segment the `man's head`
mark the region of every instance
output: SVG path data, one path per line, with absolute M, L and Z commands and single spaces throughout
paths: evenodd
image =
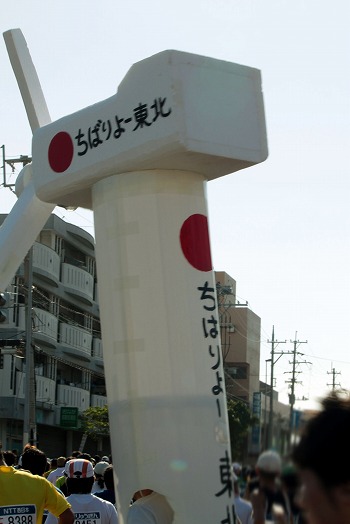
M 237 462 L 233 462 L 232 466 L 232 470 L 234 474 L 238 477 L 240 476 L 242 472 L 242 468 L 241 464 Z
M 67 478 L 67 489 L 70 494 L 85 494 L 90 493 L 94 482 L 94 472 L 93 467 L 90 461 L 83 459 L 71 459 L 66 463 L 65 468 L 64 474 Z
M 91 462 L 92 457 L 91 456 L 89 453 L 81 453 L 79 456 L 79 458 L 87 460 Z
M 94 473 L 96 477 L 103 477 L 105 470 L 108 468 L 109 464 L 108 462 L 103 462 L 101 461 L 97 463 L 94 468 Z
M 15 454 L 11 451 L 5 451 L 3 452 L 5 463 L 9 466 L 14 466 L 16 463 L 16 458 Z
M 42 476 L 46 469 L 47 461 L 45 453 L 34 446 L 29 446 L 31 447 L 26 447 L 21 457 L 21 467 L 26 470 L 30 471 L 33 474 Z
M 349 449 L 350 433 L 350 398 L 348 394 L 344 395 L 333 393 L 322 402 L 323 410 L 308 422 L 300 440 L 292 453 L 292 459 L 298 468 L 302 485 L 300 497 L 300 505 L 308 515 L 308 520 L 313 524 L 320 524 L 332 522 L 350 522 L 350 453 Z
M 103 476 L 106 469 L 109 465 L 109 463 L 107 462 L 103 462 L 99 461 L 95 466 L 94 469 L 95 478 L 98 484 L 101 489 L 104 489 L 104 483 Z
M 322 401 L 323 410 L 320 412 L 308 422 L 299 443 L 295 448 L 292 454 L 293 462 L 301 469 L 310 469 L 317 475 L 326 487 L 330 487 L 344 483 L 350 482 L 350 455 L 349 451 L 350 433 L 350 400 L 349 396 L 342 397 L 340 394 L 332 394 Z
M 50 469 L 53 470 L 57 469 L 57 458 L 52 458 L 51 460 Z
M 267 450 L 260 454 L 257 461 L 256 466 L 256 470 L 260 478 L 262 477 L 268 479 L 275 479 L 281 472 L 281 467 L 282 467 L 280 455 L 275 451 L 271 450 Z
M 67 459 L 65 458 L 67 457 L 61 456 L 57 458 L 57 467 L 59 468 L 64 467 Z
M 113 466 L 111 465 L 105 469 L 103 477 L 106 488 L 110 490 L 114 490 L 114 481 Z

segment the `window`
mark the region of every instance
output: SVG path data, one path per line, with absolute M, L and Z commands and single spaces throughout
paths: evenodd
M 248 365 L 246 364 L 234 364 L 230 366 L 229 366 L 227 370 L 230 376 L 233 378 L 237 380 L 246 379 L 248 378 Z

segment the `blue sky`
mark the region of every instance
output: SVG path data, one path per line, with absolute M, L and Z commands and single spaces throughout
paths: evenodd
M 350 389 L 349 315 L 350 269 L 349 235 L 350 231 L 349 204 L 350 190 L 348 154 L 350 143 L 350 4 L 345 0 L 334 3 L 311 0 L 290 2 L 285 0 L 200 0 L 171 2 L 158 0 L 121 2 L 102 0 L 97 4 L 90 0 L 50 1 L 17 0 L 5 6 L 0 21 L 1 32 L 17 27 L 23 31 L 39 76 L 51 115 L 54 120 L 112 95 L 132 64 L 165 49 L 178 49 L 259 68 L 262 74 L 270 158 L 265 163 L 211 182 L 208 186 L 209 223 L 215 269 L 227 271 L 237 282 L 238 300 L 246 301 L 262 321 L 261 346 L 261 376 L 265 376 L 265 359 L 269 358 L 272 324 L 278 340 L 288 340 L 280 349 L 292 351 L 291 340 L 309 341 L 299 348 L 308 364 L 300 364 L 296 396 L 310 398 L 309 402 L 296 402 L 300 408 L 314 407 L 316 398 L 331 389 L 326 385 L 332 382 L 331 368 L 341 373 L 335 377 L 342 386 Z M 5 145 L 7 158 L 31 153 L 31 132 L 4 44 L 0 48 L 1 79 L 0 120 L 0 143 Z M 283 355 L 275 366 L 276 386 L 282 400 L 287 399 L 291 355 Z M 56 214 L 93 232 L 92 213 L 81 209 L 71 214 L 58 207 Z M 15 200 L 7 188 L 0 188 L 0 212 L 9 212 Z M 17 172 L 12 175 L 7 169 L 9 179 L 15 179 Z

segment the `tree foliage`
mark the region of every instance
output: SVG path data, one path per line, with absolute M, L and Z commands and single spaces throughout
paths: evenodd
M 237 399 L 230 399 L 227 403 L 228 418 L 230 431 L 231 447 L 232 458 L 243 461 L 246 439 L 249 429 L 257 421 L 251 414 L 249 407 L 244 401 Z M 81 426 L 84 433 L 94 440 L 104 436 L 109 436 L 110 432 L 108 413 L 108 406 L 102 407 L 91 407 L 85 410 L 81 415 Z
M 227 403 L 228 418 L 230 431 L 231 449 L 232 459 L 242 461 L 244 458 L 244 454 L 246 439 L 249 429 L 257 420 L 252 416 L 248 405 L 244 401 L 237 399 L 230 399 Z
M 104 436 L 109 436 L 109 426 L 108 409 L 107 405 L 103 407 L 91 407 L 87 409 L 81 414 L 82 430 L 90 437 L 94 440 Z

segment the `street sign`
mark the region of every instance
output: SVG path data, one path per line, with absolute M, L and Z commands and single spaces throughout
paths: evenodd
M 65 428 L 68 429 L 76 429 L 78 426 L 78 408 L 76 407 L 61 407 L 60 420 L 60 426 Z

